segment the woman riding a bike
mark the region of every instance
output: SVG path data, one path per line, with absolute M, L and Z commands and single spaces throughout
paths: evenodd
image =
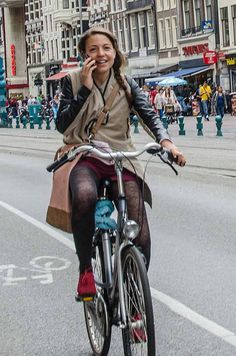
M 65 76 L 56 124 L 57 130 L 63 134 L 63 140 L 65 144 L 72 145 L 82 144 L 92 138 L 92 143 L 106 149 L 130 151 L 134 148 L 130 132 L 129 117 L 132 110 L 136 111 L 142 119 L 144 123 L 162 146 L 170 150 L 178 165 L 184 166 L 185 162 L 184 156 L 172 142 L 162 123 L 135 81 L 128 76 L 123 75 L 124 58 L 119 49 L 114 35 L 102 27 L 89 29 L 81 38 L 79 44 L 79 51 L 84 60 L 82 68 Z M 98 194 L 99 184 L 102 178 L 109 177 L 112 182 L 112 199 L 116 202 L 117 191 L 114 165 L 104 161 L 91 155 L 81 156 L 70 172 L 68 168 L 69 182 L 68 187 L 62 187 L 69 190 L 72 212 L 71 222 L 76 251 L 78 255 L 80 266 L 80 275 L 77 288 L 78 296 L 95 296 L 96 290 L 93 273 L 91 268 L 92 240 L 95 229 L 95 210 Z M 151 202 L 151 194 L 146 184 L 143 201 L 141 192 L 142 186 L 142 168 L 137 160 L 125 163 L 124 176 L 129 218 L 138 222 L 141 226 L 139 234 L 134 243 L 140 247 L 145 258 L 147 267 L 150 261 L 150 233 L 145 209 L 144 200 Z M 97 131 L 91 135 L 92 131 L 100 114 L 102 109 L 105 113 L 105 118 Z M 106 109 L 108 100 L 115 86 L 119 86 L 108 112 Z

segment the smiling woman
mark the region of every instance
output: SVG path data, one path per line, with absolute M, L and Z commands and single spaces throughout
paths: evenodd
M 177 162 L 181 166 L 185 164 L 185 158 L 172 142 L 160 119 L 150 105 L 145 95 L 140 89 L 135 81 L 122 73 L 124 58 L 118 47 L 116 37 L 105 28 L 90 28 L 81 38 L 79 44 L 79 51 L 84 60 L 83 67 L 70 73 L 65 77 L 56 124 L 58 131 L 64 134 L 63 141 L 66 145 L 60 152 L 68 151 L 71 147 L 88 141 L 108 152 L 111 149 L 115 151 L 132 151 L 134 147 L 130 133 L 130 116 L 131 110 L 135 110 L 142 118 L 144 123 L 154 135 L 157 142 L 171 151 Z M 53 208 L 48 210 L 47 221 L 55 226 L 55 221 L 60 217 L 60 227 L 64 221 L 67 225 L 60 228 L 73 233 L 76 250 L 80 263 L 80 276 L 77 288 L 78 296 L 94 296 L 96 292 L 93 274 L 91 268 L 92 240 L 95 229 L 95 209 L 98 196 L 99 186 L 102 179 L 109 178 L 112 182 L 112 197 L 116 202 L 117 196 L 117 185 L 114 162 L 106 162 L 90 154 L 89 156 L 81 156 L 65 165 L 54 173 L 54 185 L 58 184 L 54 191 L 59 191 Z M 142 193 L 143 181 L 143 170 L 136 158 L 124 164 L 124 177 L 129 218 L 139 223 L 141 228 L 135 242 L 142 250 L 148 267 L 150 259 L 150 233 L 144 204 L 144 199 L 151 204 L 151 192 L 145 183 L 144 198 Z M 66 216 L 65 211 L 70 212 Z M 66 219 L 70 216 L 71 220 Z

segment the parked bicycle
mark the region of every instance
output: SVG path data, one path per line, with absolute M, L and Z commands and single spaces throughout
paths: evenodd
M 129 220 L 123 180 L 122 176 L 124 159 L 130 159 L 147 152 L 153 155 L 158 155 L 163 162 L 171 166 L 176 173 L 173 163 L 173 158 L 168 151 L 156 143 L 148 143 L 141 151 L 129 152 L 106 152 L 96 148 L 91 144 L 86 144 L 75 148 L 47 167 L 48 172 L 54 171 L 67 162 L 72 160 L 80 153 L 85 154 L 89 153 L 106 160 L 113 161 L 115 165 L 119 193 L 118 198 L 116 221 L 110 219 L 113 208 L 109 193 L 110 181 L 105 179 L 101 184 L 97 210 L 102 211 L 98 205 L 102 205 L 104 213 L 96 216 L 96 229 L 93 240 L 92 266 L 95 278 L 97 293 L 94 298 L 84 298 L 84 315 L 89 339 L 94 355 L 99 356 L 107 355 L 110 347 L 112 325 L 118 326 L 122 331 L 123 346 L 125 356 L 140 355 L 155 356 L 155 332 L 152 300 L 144 257 L 141 252 L 133 243 L 139 232 L 139 226 L 135 221 Z

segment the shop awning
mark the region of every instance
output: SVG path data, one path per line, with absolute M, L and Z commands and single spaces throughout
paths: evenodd
M 50 81 L 59 80 L 66 76 L 68 73 L 69 72 L 61 72 L 57 73 L 47 78 L 46 77 L 46 81 Z
M 207 71 L 212 68 L 208 66 L 201 66 L 199 67 L 187 68 L 172 72 L 165 75 L 165 77 L 187 77 L 193 75 L 199 74 L 203 72 Z
M 176 71 L 177 67 L 178 69 L 179 63 L 173 63 L 175 64 L 165 65 L 160 65 L 155 67 L 151 70 L 151 74 L 162 73 L 166 72 L 167 70 L 171 70 L 175 69 Z

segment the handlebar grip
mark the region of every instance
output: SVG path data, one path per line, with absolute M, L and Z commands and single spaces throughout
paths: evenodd
M 147 149 L 147 153 L 148 153 L 152 155 L 158 154 L 161 150 L 160 148 L 152 148 L 154 147 Z
M 56 170 L 68 160 L 68 156 L 66 152 L 61 158 L 55 161 L 51 164 L 46 167 L 46 170 L 49 172 L 55 171 Z

